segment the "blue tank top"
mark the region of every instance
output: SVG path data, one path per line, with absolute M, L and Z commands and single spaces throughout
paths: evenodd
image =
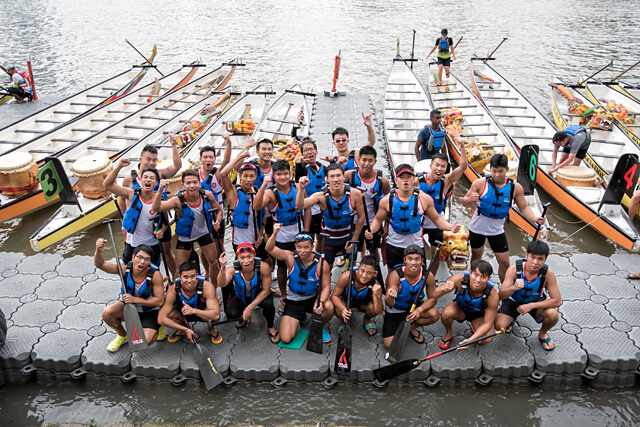
M 177 195 L 181 203 L 182 211 L 182 215 L 176 222 L 175 232 L 179 236 L 189 238 L 191 234 L 195 218 L 195 214 L 187 202 L 182 189 Z M 210 233 L 212 227 L 212 223 L 214 219 L 212 214 L 210 211 L 212 207 L 209 199 L 202 188 L 200 190 L 200 197 L 202 198 L 204 205 L 205 221 Z
M 353 216 L 353 211 L 350 205 L 350 187 L 345 184 L 344 187 L 344 194 L 340 201 L 336 201 L 331 197 L 328 187 L 323 190 L 327 207 L 322 213 L 323 223 L 323 227 L 333 230 L 343 230 L 351 227 Z
M 206 309 L 206 301 L 203 296 L 203 286 L 205 281 L 205 277 L 201 275 L 197 275 L 197 283 L 196 292 L 193 297 L 189 297 L 182 292 L 181 279 L 177 278 L 175 281 L 174 286 L 176 297 L 175 301 L 175 305 L 178 309 L 182 309 L 183 303 L 195 309 L 202 310 Z
M 237 201 L 236 205 L 232 211 L 232 223 L 234 227 L 245 229 L 249 227 L 249 221 L 253 221 L 253 213 L 252 198 L 246 194 L 240 185 L 236 185 L 237 193 Z M 262 209 L 258 212 L 256 212 L 256 221 L 258 225 L 262 224 Z M 257 193 L 257 189 L 254 186 L 253 191 Z
M 404 274 L 405 264 L 400 264 L 394 268 L 400 279 L 400 286 L 397 297 L 395 299 L 395 303 L 392 308 L 399 311 L 409 311 L 413 302 L 418 294 L 418 291 L 421 291 L 418 299 L 418 305 L 424 299 L 425 295 L 424 289 L 421 290 L 422 284 L 425 279 L 424 274 L 425 268 L 421 267 L 420 279 L 416 281 L 413 285 L 408 282 Z
M 511 178 L 507 178 L 507 182 L 502 188 L 498 189 L 490 176 L 487 176 L 486 179 L 489 190 L 480 199 L 480 203 L 478 206 L 478 213 L 489 218 L 500 219 L 506 218 L 508 216 L 512 203 L 515 187 L 513 180 Z
M 364 287 L 358 291 L 355 287 L 355 280 L 350 284 L 351 290 L 351 301 L 352 305 L 358 305 L 362 303 L 367 300 L 369 296 L 372 292 L 371 286 L 375 283 L 375 279 L 374 279 Z M 348 288 L 345 289 L 341 295 L 346 299 L 348 296 Z M 354 272 L 354 276 L 357 272 L 357 266 L 353 268 Z
M 257 257 L 254 260 L 254 274 L 251 280 L 250 285 L 251 292 L 250 299 L 247 299 L 245 282 L 241 272 L 242 267 L 240 265 L 239 261 L 234 261 L 234 268 L 235 272 L 234 277 L 234 289 L 235 293 L 245 306 L 249 304 L 255 299 L 262 288 L 261 275 L 261 259 Z
M 296 252 L 294 252 L 294 264 L 290 274 L 288 288 L 294 293 L 301 296 L 308 296 L 315 295 L 318 290 L 319 284 L 319 279 L 317 276 L 318 265 L 322 258 L 318 253 L 314 252 L 314 258 L 312 262 L 309 266 L 305 267 L 300 260 Z
M 414 189 L 414 193 L 406 202 L 402 202 L 396 193 L 396 189 L 392 189 L 390 195 L 390 208 L 389 212 L 390 222 L 394 232 L 404 235 L 413 234 L 422 230 L 422 214 L 418 213 L 419 195 L 419 189 Z
M 152 279 L 158 268 L 155 264 L 151 263 L 149 267 L 144 281 L 136 292 L 136 285 L 133 279 L 131 271 L 133 266 L 133 260 L 126 264 L 125 277 L 125 282 L 126 290 L 122 289 L 123 294 L 126 293 L 138 298 L 146 299 L 153 296 L 153 286 Z M 137 307 L 141 308 L 143 312 L 158 309 L 158 307 L 152 307 L 134 304 Z
M 296 207 L 296 189 L 293 181 L 290 186 L 290 190 L 288 194 L 284 194 L 274 187 L 272 190 L 276 197 L 277 204 L 275 212 L 275 216 L 276 222 L 280 223 L 284 226 L 290 225 L 298 223 L 300 219 L 300 215 Z

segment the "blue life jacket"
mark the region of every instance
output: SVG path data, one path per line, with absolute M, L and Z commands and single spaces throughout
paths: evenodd
M 471 298 L 468 289 L 470 278 L 470 274 L 468 270 L 463 276 L 461 290 L 459 293 L 456 289 L 456 295 L 455 300 L 464 312 L 478 314 L 484 313 L 487 305 L 486 301 L 495 285 L 491 280 L 489 280 L 481 296 L 477 298 Z
M 429 137 L 426 141 L 422 141 L 422 148 L 425 153 L 435 153 L 440 152 L 443 145 L 446 133 L 445 129 L 441 125 L 435 132 L 431 127 L 431 125 L 427 125 L 426 127 L 429 131 Z M 431 149 L 429 149 L 429 144 L 432 137 L 433 139 L 433 145 Z
M 180 190 L 177 194 L 181 204 L 182 211 L 182 215 L 176 222 L 175 232 L 179 236 L 189 238 L 194 224 L 195 214 L 189 205 L 183 193 L 184 190 Z M 204 189 L 200 188 L 199 193 L 204 205 L 205 219 L 209 232 L 212 232 L 212 223 L 214 220 L 212 213 L 210 211 L 212 208 L 209 198 L 205 193 Z
M 143 208 L 143 204 L 140 198 L 140 188 L 134 189 L 134 196 L 131 203 L 130 207 L 125 211 L 122 222 L 122 226 L 128 233 L 133 234 L 135 231 L 141 212 Z M 163 216 L 159 216 L 157 221 L 154 222 L 159 226 L 161 225 L 162 217 Z
M 341 200 L 337 202 L 331 196 L 328 188 L 324 188 L 323 191 L 327 207 L 322 213 L 322 219 L 324 227 L 335 230 L 340 230 L 345 229 L 351 226 L 353 218 L 352 214 L 354 212 L 351 208 L 349 203 L 350 197 L 350 187 L 345 184 L 344 187 L 344 194 Z
M 382 184 L 382 170 L 376 170 L 376 182 L 373 188 L 374 197 L 372 198 L 374 205 L 374 211 L 377 212 L 379 207 L 380 200 L 384 197 L 384 192 Z M 362 185 L 362 181 L 358 174 L 360 168 L 356 167 L 351 175 L 350 186 L 354 188 L 358 188 Z M 369 219 L 372 220 L 372 218 Z
M 197 281 L 196 294 L 190 298 L 186 298 L 181 289 L 181 279 L 177 278 L 175 281 L 174 286 L 176 297 L 174 304 L 179 311 L 183 307 L 183 303 L 195 309 L 202 310 L 206 309 L 206 301 L 203 296 L 203 288 L 205 280 L 205 277 L 201 275 L 197 275 Z
M 402 202 L 399 197 L 396 196 L 396 189 L 392 189 L 390 193 L 389 216 L 391 225 L 396 233 L 405 235 L 417 233 L 422 230 L 422 214 L 418 213 L 419 195 L 419 188 L 414 188 L 412 198 L 411 196 L 407 202 Z M 393 215 L 393 211 L 397 212 L 395 216 Z
M 347 161 L 343 167 L 345 171 L 345 172 L 356 168 L 355 159 L 355 150 L 351 150 L 348 156 L 348 157 Z
M 300 214 L 298 210 L 296 210 L 296 196 L 297 196 L 295 184 L 292 180 L 290 190 L 288 195 L 283 194 L 275 187 L 271 188 L 276 197 L 277 205 L 275 213 L 276 217 L 276 222 L 280 223 L 284 226 L 286 226 L 298 223 L 299 225 L 300 218 Z
M 151 263 L 148 269 L 144 283 L 140 286 L 139 291 L 135 294 L 135 284 L 132 277 L 133 260 L 126 264 L 125 275 L 125 283 L 126 289 L 121 289 L 123 294 L 126 293 L 139 298 L 146 299 L 153 296 L 153 288 L 152 279 L 158 268 L 155 264 Z M 136 305 L 143 309 L 143 311 L 148 311 L 153 309 L 157 309 L 157 307 L 152 307 L 140 305 Z
M 488 190 L 485 195 L 480 198 L 480 203 L 478 206 L 478 213 L 489 218 L 500 219 L 508 217 L 514 195 L 515 185 L 511 178 L 507 178 L 507 183 L 499 190 L 490 176 L 486 176 L 487 185 L 494 191 Z
M 261 259 L 257 257 L 254 260 L 254 274 L 250 282 L 251 294 L 250 299 L 247 299 L 245 283 L 241 273 L 242 268 L 238 260 L 234 261 L 234 268 L 235 272 L 234 277 L 234 287 L 235 293 L 245 306 L 251 303 L 262 289 L 261 272 L 260 270 L 261 266 Z
M 307 171 L 307 175 L 309 179 L 309 183 L 305 188 L 307 196 L 311 196 L 313 194 L 322 190 L 326 183 L 326 174 L 324 166 L 318 164 L 319 168 L 317 170 L 311 167 L 307 164 L 305 166 Z
M 440 38 L 440 43 L 439 50 L 442 52 L 447 52 L 449 48 L 449 39 L 448 37 L 443 40 L 444 39 Z
M 253 198 L 246 194 L 240 185 L 236 185 L 237 193 L 237 203 L 235 207 L 231 212 L 232 216 L 232 223 L 234 227 L 245 229 L 249 227 L 250 216 L 256 215 L 256 221 L 260 226 L 262 223 L 262 217 L 263 211 L 254 212 L 252 204 Z M 257 188 L 252 187 L 253 191 L 257 193 Z
M 131 170 L 131 187 L 133 190 L 140 189 L 142 188 L 140 184 L 136 170 Z M 168 200 L 168 196 L 165 189 L 162 193 L 163 199 L 164 201 Z M 152 191 L 157 192 L 159 188 L 159 182 L 157 182 Z
M 210 174 L 207 175 L 205 179 L 201 181 L 201 188 L 202 188 L 213 193 L 215 197 L 217 202 L 220 203 L 221 199 L 222 188 L 215 188 L 217 189 L 212 188 L 212 182 L 218 169 L 218 168 L 214 167 Z M 200 168 L 198 168 L 197 171 L 200 172 Z
M 582 131 L 586 132 L 587 131 L 586 127 L 578 125 L 573 125 L 564 129 L 563 132 L 571 136 L 571 137 L 575 136 L 578 133 Z M 565 146 L 570 148 L 572 142 L 572 138 L 571 139 L 570 137 L 568 142 Z
M 365 301 L 371 293 L 372 291 L 371 287 L 375 284 L 375 277 L 363 288 L 358 291 L 355 287 L 355 280 L 350 284 L 351 288 L 351 305 L 357 304 L 358 305 Z M 346 288 L 341 295 L 346 299 L 348 296 L 348 288 Z M 355 276 L 357 272 L 358 267 L 357 266 L 353 268 Z
M 290 274 L 288 288 L 294 293 L 301 296 L 308 296 L 315 295 L 319 287 L 319 279 L 316 274 L 317 269 L 322 259 L 319 253 L 314 252 L 314 257 L 312 262 L 309 266 L 305 267 L 300 260 L 298 255 L 294 250 L 294 265 Z
M 548 269 L 548 265 L 544 264 L 539 273 L 536 279 L 531 282 L 526 280 L 523 267 L 524 259 L 516 260 L 516 278 L 524 280 L 524 287 L 516 291 L 511 295 L 511 299 L 519 303 L 527 303 L 536 302 L 545 299 L 544 290 L 545 279 Z
M 256 178 L 254 182 L 254 186 L 258 188 L 260 188 L 262 185 L 264 181 L 265 176 L 266 176 L 261 170 L 257 161 L 258 160 L 255 160 L 250 163 L 253 163 L 256 167 Z M 273 165 L 273 161 L 271 161 L 272 167 Z
M 420 186 L 420 190 L 424 192 L 432 198 L 434 203 L 435 208 L 438 213 L 442 213 L 444 208 L 444 202 L 445 200 L 443 192 L 444 190 L 444 179 L 442 178 L 436 182 L 432 187 L 427 184 L 427 175 L 423 175 L 419 177 Z
M 419 280 L 412 286 L 407 280 L 404 273 L 405 264 L 400 264 L 395 267 L 395 269 L 400 279 L 400 286 L 393 308 L 394 309 L 402 311 L 409 311 L 419 291 L 421 290 L 420 297 L 418 298 L 417 305 L 424 299 L 425 295 L 424 289 L 421 289 L 423 281 L 426 280 L 424 273 L 427 269 L 423 264 L 422 269 L 422 274 Z

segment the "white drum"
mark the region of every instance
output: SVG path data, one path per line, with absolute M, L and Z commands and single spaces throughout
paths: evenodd
M 178 172 L 172 177 L 168 179 L 168 186 L 166 191 L 169 196 L 173 196 L 174 195 L 183 188 L 182 181 L 182 176 L 185 171 L 190 169 L 194 169 L 194 165 L 189 161 L 183 159 L 182 166 Z M 157 166 L 157 170 L 159 171 L 174 164 L 172 159 L 167 159 L 160 162 Z
M 18 198 L 34 192 L 38 187 L 38 181 L 37 176 L 38 168 L 34 159 L 30 153 L 22 152 L 15 152 L 0 157 L 0 191 L 9 196 Z
M 76 160 L 70 170 L 78 179 L 77 188 L 84 197 L 91 199 L 100 199 L 109 196 L 110 193 L 104 188 L 103 183 L 105 179 L 113 169 L 112 162 L 106 154 L 98 153 L 82 157 Z

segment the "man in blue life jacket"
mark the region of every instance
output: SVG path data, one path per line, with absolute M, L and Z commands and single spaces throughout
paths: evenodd
M 194 170 L 186 170 L 182 176 L 183 189 L 167 201 L 162 200 L 161 192 L 169 185 L 165 179 L 161 180 L 159 190 L 153 200 L 152 209 L 157 212 L 166 212 L 174 208 L 176 215 L 176 225 L 175 230 L 178 237 L 176 247 L 176 261 L 179 266 L 187 261 L 195 243 L 200 246 L 200 251 L 204 252 L 207 263 L 205 267 L 205 276 L 216 286 L 215 280 L 218 273 L 218 251 L 213 238 L 211 232 L 220 227 L 223 215 L 222 209 L 211 192 L 201 188 L 199 174 Z M 211 212 L 217 209 L 216 216 Z
M 331 134 L 334 146 L 335 146 L 338 153 L 337 158 L 334 156 L 327 156 L 323 159 L 331 163 L 335 161 L 344 167 L 345 171 L 349 171 L 359 166 L 357 160 L 359 157 L 359 149 L 349 150 L 349 132 L 343 127 L 337 127 Z M 367 139 L 366 146 L 374 146 L 376 141 L 375 131 L 372 124 L 371 114 L 366 116 L 362 113 L 364 124 L 367 129 Z
M 373 321 L 374 316 L 383 315 L 382 292 L 382 287 L 376 279 L 378 263 L 374 257 L 370 255 L 364 255 L 358 266 L 354 266 L 354 271 L 353 282 L 351 285 L 351 309 L 346 309 L 350 271 L 348 270 L 342 273 L 339 277 L 331 295 L 331 300 L 335 309 L 335 317 L 347 323 L 352 314 L 352 309 L 356 308 L 364 313 L 363 326 L 367 334 L 371 336 L 375 335 L 377 331 L 376 325 Z
M 267 250 L 274 258 L 285 263 L 288 275 L 288 285 L 283 295 L 286 295 L 283 315 L 280 324 L 280 337 L 283 343 L 289 343 L 296 336 L 299 324 L 304 321 L 306 314 L 314 312 L 322 316 L 323 324 L 329 322 L 333 316 L 334 308 L 330 300 L 331 276 L 328 263 L 322 259 L 321 255 L 313 251 L 314 243 L 313 236 L 305 232 L 299 233 L 294 240 L 294 251 L 279 248 L 276 241 L 283 225 L 277 222 L 274 225 L 274 232 L 267 242 Z M 331 337 L 327 330 L 323 330 L 323 342 L 327 343 L 331 341 Z M 320 280 L 321 262 L 324 262 L 322 282 Z M 320 299 L 317 303 L 317 292 L 320 292 Z
M 178 276 L 174 284 L 169 286 L 166 293 L 164 302 L 158 314 L 158 322 L 163 326 L 175 329 L 175 332 L 167 337 L 167 342 L 174 343 L 186 335 L 190 341 L 194 342 L 195 333 L 184 322 L 217 322 L 220 318 L 220 309 L 215 289 L 211 283 L 205 280 L 204 276 L 198 275 L 196 265 L 191 262 L 185 262 L 179 266 Z M 221 343 L 223 339 L 219 332 L 212 326 L 208 331 L 211 341 L 215 344 Z
M 307 197 L 305 189 L 308 185 L 310 180 L 306 177 L 302 177 L 299 182 L 296 203 L 297 209 L 308 209 L 316 205 L 320 208 L 322 215 L 322 232 L 328 235 L 325 244 L 325 258 L 331 269 L 337 253 L 348 253 L 358 248 L 352 248 L 348 241 L 353 240 L 358 240 L 365 221 L 362 195 L 360 191 L 352 191 L 349 186 L 344 183 L 344 170 L 340 165 L 333 163 L 326 168 L 328 186 L 321 191 L 313 193 Z M 354 226 L 354 214 L 358 215 Z
M 435 50 L 438 49 L 438 67 L 439 81 L 442 82 L 442 72 L 444 67 L 446 77 L 449 78 L 450 72 L 451 57 L 455 60 L 454 44 L 452 39 L 448 35 L 448 29 L 441 29 L 441 37 L 437 38 L 434 46 L 427 56 L 427 60 Z
M 269 265 L 256 256 L 255 248 L 249 243 L 240 243 L 235 251 L 237 259 L 231 267 L 227 267 L 227 258 L 224 252 L 219 259 L 221 268 L 218 278 L 218 282 L 221 287 L 229 288 L 229 293 L 232 297 L 225 307 L 225 312 L 228 319 L 243 318 L 238 322 L 237 327 L 243 327 L 251 317 L 254 309 L 260 307 L 266 320 L 269 337 L 272 343 L 277 344 L 280 340 L 278 330 L 274 327 L 275 311 L 271 289 L 271 270 Z
M 449 348 L 454 337 L 452 326 L 454 321 L 462 322 L 466 321 L 470 322 L 474 334 L 460 343 L 462 344 L 493 332 L 494 325 L 500 300 L 499 295 L 494 283 L 490 280 L 493 273 L 493 268 L 489 262 L 480 259 L 473 262 L 468 272 L 457 274 L 448 279 L 445 283 L 436 289 L 435 296 L 439 298 L 453 290 L 455 294 L 454 301 L 448 304 L 441 313 L 441 319 L 446 331 L 438 344 L 441 349 L 445 350 Z M 480 345 L 489 343 L 491 338 L 481 341 Z
M 591 134 L 585 126 L 574 125 L 566 128 L 562 131 L 556 132 L 552 139 L 554 146 L 552 153 L 552 164 L 549 173 L 552 173 L 573 162 L 573 166 L 579 166 L 586 156 L 591 142 Z M 557 166 L 556 165 L 558 152 L 562 146 L 562 155 Z
M 436 154 L 441 152 L 447 155 L 447 133 L 445 129 L 441 124 L 442 114 L 439 110 L 434 109 L 430 113 L 430 124 L 425 125 L 418 135 L 414 149 L 417 161 L 430 159 Z
M 549 252 L 548 244 L 539 240 L 528 243 L 526 250 L 526 258 L 517 260 L 515 264 L 509 267 L 499 292 L 500 298 L 502 302 L 495 323 L 496 329 L 506 328 L 510 330 L 512 322 L 520 315 L 530 314 L 533 319 L 541 325 L 538 335 L 539 340 L 544 350 L 549 351 L 553 350 L 555 346 L 547 332 L 559 321 L 558 307 L 563 303 L 555 274 L 548 267 L 546 263 Z
M 522 185 L 507 176 L 508 168 L 508 157 L 504 154 L 494 154 L 490 160 L 490 176 L 479 178 L 473 182 L 469 190 L 463 199 L 463 206 L 470 207 L 476 205 L 471 218 L 469 226 L 470 243 L 472 250 L 471 263 L 477 259 L 481 259 L 484 251 L 484 244 L 487 239 L 499 265 L 498 273 L 501 283 L 504 279 L 505 274 L 510 265 L 509 258 L 509 248 L 504 226 L 513 202 L 514 202 L 524 217 L 533 223 L 544 224 L 545 218 L 536 216 L 526 201 Z
M 17 98 L 17 103 L 21 103 L 32 100 L 33 94 L 33 89 L 29 78 L 26 72 L 19 72 L 13 64 L 7 67 L 7 71 L 11 76 L 12 81 L 15 86 L 7 88 L 8 92 L 12 95 Z
M 425 342 L 424 336 L 416 328 L 435 323 L 439 318 L 439 313 L 435 306 L 437 299 L 434 295 L 435 289 L 435 279 L 432 273 L 427 274 L 423 248 L 413 244 L 404 248 L 404 263 L 397 265 L 387 276 L 387 290 L 385 298 L 385 314 L 382 334 L 385 347 L 389 347 L 400 324 L 406 320 L 411 321 L 410 328 L 410 336 L 416 343 L 421 344 Z M 417 301 L 417 306 L 413 312 L 409 314 L 410 309 L 422 285 L 425 279 L 426 285 Z
M 257 142 L 255 146 L 257 157 L 256 159 L 251 160 L 257 167 L 256 174 L 257 172 L 256 180 L 254 185 L 259 188 L 261 187 L 266 176 L 273 177 L 273 166 L 274 162 L 273 157 L 273 141 L 267 138 L 263 138 Z M 272 181 L 270 186 L 273 185 L 273 181 Z
M 140 174 L 143 170 L 150 168 L 157 169 L 158 157 L 158 152 L 155 146 L 151 145 L 147 145 L 142 148 L 141 156 L 138 161 L 138 168 L 123 178 L 121 185 L 122 187 L 136 189 L 141 187 Z M 168 135 L 172 149 L 172 164 L 164 168 L 158 170 L 161 179 L 168 179 L 172 177 L 179 171 L 182 166 L 182 161 L 180 154 L 176 135 Z M 172 238 L 171 228 L 170 227 L 165 230 L 160 239 L 165 255 L 166 261 L 171 272 L 175 272 L 178 265 L 173 254 L 171 246 Z M 125 212 L 127 207 L 123 198 L 117 198 L 120 212 Z M 153 191 L 158 191 L 157 186 Z
M 385 221 L 389 223 L 386 250 L 387 265 L 390 270 L 403 262 L 404 254 L 404 249 L 410 245 L 415 245 L 421 248 L 424 246 L 422 225 L 425 214 L 438 228 L 447 231 L 459 232 L 460 226 L 457 222 L 450 224 L 439 214 L 435 208 L 433 199 L 419 189 L 413 186 L 415 175 L 412 165 L 401 164 L 396 167 L 395 174 L 395 180 L 397 188 L 394 189 L 380 201 L 378 212 L 372 221 L 370 230 L 365 231 L 365 238 L 369 240 L 382 226 Z
M 127 340 L 127 333 L 122 324 L 124 320 L 124 310 L 125 304 L 131 303 L 137 309 L 147 342 L 150 346 L 156 339 L 161 340 L 165 338 L 164 328 L 159 325 L 158 320 L 159 307 L 164 303 L 164 289 L 162 275 L 159 271 L 157 266 L 151 263 L 151 259 L 153 252 L 148 245 L 138 245 L 133 252 L 133 260 L 120 266 L 123 273 L 127 289 L 121 289 L 122 295 L 121 301 L 116 302 L 106 307 L 102 313 L 102 319 L 106 324 L 117 332 L 116 338 L 108 344 L 107 350 L 115 353 Z M 117 264 L 104 261 L 103 250 L 107 241 L 101 238 L 96 240 L 96 249 L 94 255 L 94 265 L 99 269 L 109 274 L 118 275 L 119 273 Z

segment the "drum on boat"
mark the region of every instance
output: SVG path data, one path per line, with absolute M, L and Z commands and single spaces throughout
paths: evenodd
M 564 186 L 567 187 L 571 186 L 578 187 L 596 187 L 598 179 L 596 172 L 589 168 L 581 166 L 566 166 L 556 171 L 556 180 Z
M 183 164 L 179 171 L 171 178 L 167 179 L 168 185 L 166 191 L 169 196 L 173 196 L 174 195 L 183 188 L 182 181 L 182 176 L 185 171 L 190 169 L 194 169 L 194 165 L 189 161 L 183 160 Z M 157 170 L 159 171 L 174 164 L 172 159 L 167 159 L 157 164 Z
M 24 152 L 16 152 L 2 156 L 0 168 L 0 191 L 9 196 L 18 198 L 34 192 L 38 187 L 38 178 L 37 180 L 38 167 L 34 159 L 31 154 Z
M 75 161 L 73 165 L 70 169 L 74 176 L 78 178 L 77 188 L 84 197 L 91 199 L 100 199 L 109 196 L 110 192 L 105 189 L 103 185 L 104 180 L 113 169 L 112 163 L 107 155 L 98 153 L 82 157 Z

